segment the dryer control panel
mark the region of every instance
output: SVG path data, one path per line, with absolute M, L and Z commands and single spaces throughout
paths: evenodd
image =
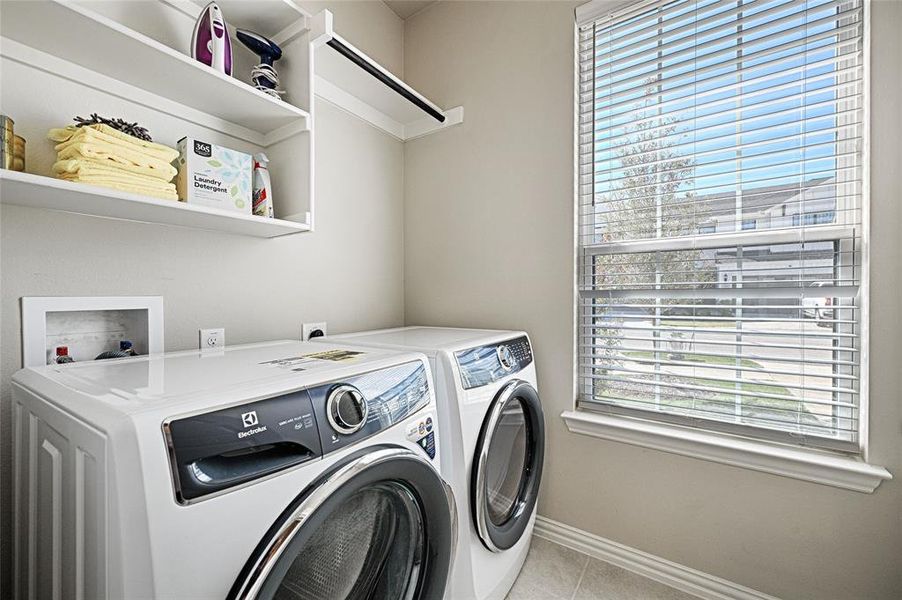
M 425 363 L 417 361 L 359 375 L 346 380 L 309 389 L 312 406 L 320 426 L 321 445 L 324 454 L 357 442 L 402 421 L 428 404 L 431 398 Z
M 520 371 L 528 366 L 533 360 L 533 355 L 527 336 L 523 336 L 496 344 L 487 345 L 456 352 L 455 356 L 461 373 L 462 384 L 465 390 L 490 384 L 497 380 Z

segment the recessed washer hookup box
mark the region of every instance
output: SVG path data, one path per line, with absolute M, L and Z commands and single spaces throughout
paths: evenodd
M 179 199 L 183 202 L 250 214 L 252 208 L 251 193 L 252 171 L 253 164 L 251 155 L 186 136 L 178 142 L 177 147 L 179 151 L 177 185 Z

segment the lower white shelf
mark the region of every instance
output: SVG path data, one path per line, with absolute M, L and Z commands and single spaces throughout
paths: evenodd
M 0 203 L 4 204 L 46 209 L 107 218 L 192 228 L 265 238 L 270 238 L 310 231 L 310 226 L 305 223 L 260 217 L 127 193 L 107 188 L 72 182 L 31 174 L 0 169 Z

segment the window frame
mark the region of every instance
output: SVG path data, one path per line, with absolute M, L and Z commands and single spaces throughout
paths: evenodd
M 870 119 L 870 8 L 867 0 L 862 1 L 862 24 L 863 50 L 862 81 L 861 238 L 861 275 L 858 294 L 860 340 L 858 422 L 858 437 L 854 449 L 848 447 L 826 448 L 822 444 L 815 448 L 806 447 L 804 439 L 788 440 L 785 435 L 769 436 L 767 429 L 758 429 L 755 437 L 749 438 L 750 425 L 701 421 L 687 417 L 652 411 L 612 405 L 601 410 L 596 406 L 589 408 L 580 406 L 581 375 L 580 371 L 581 317 L 579 281 L 580 240 L 579 140 L 580 112 L 579 104 L 580 74 L 580 27 L 604 17 L 621 22 L 671 0 L 593 0 L 576 8 L 574 30 L 574 231 L 575 239 L 573 363 L 573 410 L 561 414 L 571 431 L 611 439 L 695 456 L 698 452 L 682 452 L 674 448 L 673 440 L 684 440 L 693 437 L 696 445 L 707 448 L 746 445 L 749 455 L 772 456 L 772 451 L 790 450 L 808 455 L 826 455 L 875 469 L 866 476 L 870 482 L 860 488 L 839 482 L 838 487 L 870 492 L 884 479 L 892 478 L 886 470 L 866 464 L 868 448 L 869 363 L 867 350 L 869 346 L 870 284 L 869 246 L 870 226 L 870 176 L 869 157 L 871 124 Z M 744 465 L 734 458 L 722 460 L 716 457 L 700 456 L 707 459 L 795 477 L 785 468 L 761 468 L 760 462 L 754 460 Z M 822 479 L 803 476 L 799 479 L 838 485 L 828 477 Z M 649 439 L 658 439 L 662 444 L 649 443 Z M 641 431 L 637 438 L 630 433 Z M 720 237 L 706 232 L 705 236 Z

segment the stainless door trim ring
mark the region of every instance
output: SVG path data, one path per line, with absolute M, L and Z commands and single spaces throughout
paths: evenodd
M 375 450 L 360 457 L 341 467 L 307 496 L 285 522 L 275 535 L 271 537 L 266 548 L 237 593 L 235 597 L 244 600 L 251 600 L 257 597 L 268 576 L 292 540 L 304 524 L 322 505 L 335 492 L 361 473 L 379 464 L 400 458 L 412 458 L 424 462 L 422 458 L 409 449 L 397 447 Z
M 455 559 L 457 555 L 457 551 L 459 530 L 459 517 L 457 508 L 456 499 L 453 489 L 443 478 L 442 483 L 444 490 L 446 499 L 450 513 L 452 534 L 451 563 L 449 571 L 453 571 Z
M 515 379 L 507 383 L 499 393 L 488 417 L 486 427 L 486 436 L 480 449 L 476 467 L 476 487 L 475 491 L 476 505 L 475 515 L 478 533 L 490 551 L 497 553 L 503 551 L 492 542 L 488 526 L 488 506 L 485 476 L 489 452 L 492 445 L 492 438 L 501 415 L 508 402 L 512 399 L 514 390 L 525 381 Z M 514 513 L 515 514 L 522 510 L 522 506 L 518 506 Z M 518 504 L 523 504 L 523 500 L 518 498 Z

